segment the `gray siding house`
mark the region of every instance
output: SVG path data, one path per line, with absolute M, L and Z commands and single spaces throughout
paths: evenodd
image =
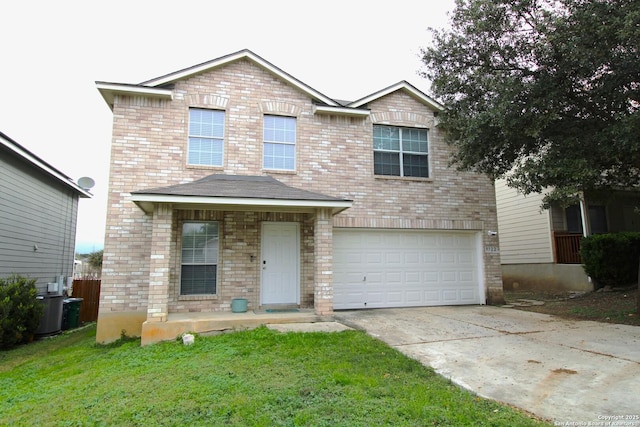
M 91 194 L 76 184 L 67 176 L 4 134 L 0 131 L 0 277 L 5 277 L 15 273 L 34 279 L 40 292 L 46 292 L 48 283 L 66 281 L 73 273 L 76 226 L 79 198 L 90 198 Z

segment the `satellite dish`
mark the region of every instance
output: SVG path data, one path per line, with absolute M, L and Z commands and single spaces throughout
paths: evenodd
M 92 178 L 88 177 L 81 177 L 78 181 L 78 185 L 84 190 L 86 191 L 91 189 L 95 185 L 95 181 Z

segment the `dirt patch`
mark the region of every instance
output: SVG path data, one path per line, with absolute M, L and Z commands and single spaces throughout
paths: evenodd
M 569 375 L 577 374 L 578 372 L 574 370 L 564 368 L 560 368 L 552 371 L 553 373 L 560 374 L 571 374 Z
M 617 288 L 605 291 L 583 293 L 559 292 L 513 291 L 505 291 L 504 295 L 507 303 L 515 309 L 555 315 L 561 317 L 580 320 L 589 320 L 602 322 L 640 326 L 640 317 L 637 313 L 637 287 Z M 535 304 L 530 303 L 533 301 L 540 302 Z

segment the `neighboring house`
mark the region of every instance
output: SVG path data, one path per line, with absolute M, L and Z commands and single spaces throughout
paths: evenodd
M 563 207 L 556 205 L 549 209 L 541 209 L 543 194 L 523 195 L 516 190 L 507 186 L 504 180 L 498 180 L 495 185 L 499 227 L 499 236 L 503 274 L 504 290 L 521 289 L 586 291 L 593 291 L 593 284 L 583 270 L 579 251 L 581 238 L 585 235 L 627 231 L 640 231 L 640 193 L 620 191 L 606 194 L 587 194 L 582 209 L 579 204 Z M 589 215 L 582 215 L 583 209 Z
M 77 185 L 67 176 L 4 134 L 0 132 L 0 277 L 18 274 L 36 280 L 36 285 L 40 293 L 47 293 L 49 283 L 58 283 L 58 293 L 67 285 L 69 279 L 73 275 L 76 226 L 79 198 L 90 198 L 91 194 Z
M 401 82 L 353 102 L 341 102 L 324 95 L 250 51 L 244 50 L 138 84 L 96 82 L 99 90 L 113 112 L 113 133 L 107 223 L 97 341 L 106 342 L 119 338 L 123 329 L 127 335 L 142 335 L 143 344 L 152 341 L 160 329 L 186 313 L 230 312 L 233 298 L 246 298 L 250 310 L 272 307 L 313 308 L 318 315 L 329 315 L 338 309 L 496 303 L 503 301 L 498 246 L 494 187 L 488 178 L 448 168 L 450 152 L 436 123 L 440 105 L 407 82 Z M 175 326 L 176 334 L 190 325 Z

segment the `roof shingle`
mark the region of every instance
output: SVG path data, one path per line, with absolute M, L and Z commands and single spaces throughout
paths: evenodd
M 164 187 L 141 190 L 132 192 L 132 194 L 147 194 L 204 197 L 213 197 L 255 199 L 294 200 L 333 201 L 348 201 L 346 200 L 289 186 L 271 177 L 265 176 L 254 176 L 234 175 L 214 174 L 190 183 L 180 184 Z

